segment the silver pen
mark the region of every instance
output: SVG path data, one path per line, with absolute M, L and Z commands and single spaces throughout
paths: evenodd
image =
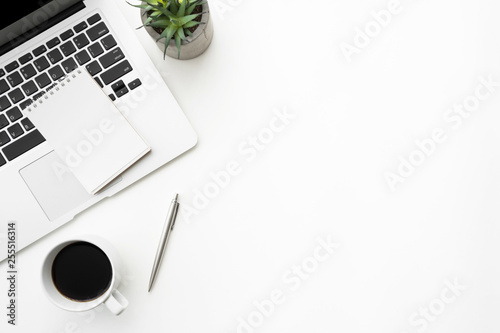
M 179 204 L 177 200 L 179 194 L 176 194 L 171 203 L 169 209 L 161 236 L 160 242 L 157 251 L 154 263 L 149 285 L 148 292 L 150 292 L 158 274 L 159 270 L 162 260 L 169 238 L 170 234 L 174 227 Z

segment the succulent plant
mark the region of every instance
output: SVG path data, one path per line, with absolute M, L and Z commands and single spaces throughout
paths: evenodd
M 204 13 L 202 12 L 192 14 L 196 7 L 205 3 L 203 0 L 141 0 L 142 4 L 138 5 L 129 4 L 132 6 L 144 9 L 146 15 L 148 16 L 142 27 L 147 26 L 158 29 L 162 31 L 157 41 L 165 38 L 164 58 L 171 39 L 174 39 L 178 52 L 180 58 L 181 45 L 182 41 L 192 34 L 190 29 L 202 23 L 194 20 Z

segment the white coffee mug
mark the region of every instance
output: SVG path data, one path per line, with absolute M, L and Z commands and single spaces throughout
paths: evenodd
M 116 249 L 108 242 L 100 237 L 91 235 L 74 238 L 63 242 L 54 247 L 45 258 L 42 267 L 42 282 L 47 295 L 52 302 L 59 307 L 66 310 L 75 312 L 86 311 L 93 309 L 101 304 L 105 304 L 108 309 L 115 315 L 121 314 L 128 307 L 128 301 L 117 289 L 120 283 L 121 277 L 121 262 L 120 257 Z M 54 284 L 52 277 L 52 265 L 58 253 L 67 246 L 77 242 L 88 242 L 100 248 L 107 255 L 112 267 L 112 277 L 109 288 L 103 294 L 96 298 L 89 301 L 80 301 L 72 300 L 64 296 L 59 292 Z

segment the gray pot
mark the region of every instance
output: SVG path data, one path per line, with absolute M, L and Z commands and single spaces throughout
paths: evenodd
M 169 57 L 182 60 L 188 60 L 200 56 L 209 46 L 213 37 L 213 24 L 210 15 L 208 3 L 202 4 L 202 12 L 205 12 L 202 16 L 201 23 L 191 36 L 187 36 L 186 40 L 182 41 L 181 46 L 180 57 L 178 54 L 178 50 L 173 39 L 171 40 L 167 48 L 166 53 Z M 144 27 L 155 42 L 158 39 L 160 35 L 150 26 Z M 163 54 L 165 45 L 164 43 L 165 39 L 161 39 L 156 43 Z M 143 24 L 147 18 L 145 14 L 145 9 L 140 9 L 141 17 Z

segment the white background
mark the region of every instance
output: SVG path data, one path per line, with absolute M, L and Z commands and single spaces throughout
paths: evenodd
M 77 216 L 75 220 L 19 253 L 18 327 L 6 325 L 5 307 L 1 312 L 1 332 L 198 332 L 237 333 L 239 318 L 254 317 L 254 326 L 240 332 L 392 333 L 437 332 L 498 332 L 500 307 L 499 232 L 500 167 L 499 130 L 500 87 L 456 130 L 442 118 L 447 109 L 473 95 L 481 76 L 500 81 L 500 6 L 492 0 L 401 0 L 402 11 L 348 62 L 339 45 L 353 42 L 358 28 L 362 29 L 373 20 L 370 12 L 385 9 L 390 1 L 211 0 L 215 32 L 213 43 L 203 56 L 187 62 L 165 59 L 144 30 L 135 31 L 199 135 L 199 144 L 193 150 L 124 191 Z M 101 308 L 83 315 L 60 311 L 45 297 L 39 278 L 42 257 L 61 239 L 91 232 L 105 237 L 117 247 L 125 262 L 123 293 L 130 301 L 130 307 L 118 318 Z M 222 171 L 232 159 L 238 162 L 242 170 L 195 215 L 180 214 L 153 293 L 146 293 L 152 264 L 170 198 L 178 191 L 182 207 L 194 206 L 195 193 L 211 181 L 210 173 Z M 429 138 L 436 127 L 445 131 L 447 138 L 393 193 L 384 178 L 385 172 L 396 172 L 400 156 L 406 159 L 417 149 L 415 141 Z M 309 261 L 318 244 L 317 239 L 329 237 L 341 245 L 294 290 L 283 278 L 293 265 Z M 275 111 L 286 109 L 296 117 L 250 161 L 237 148 L 269 126 Z M 284 291 L 284 301 L 259 323 L 254 302 L 268 300 L 273 289 Z M 119 11 L 134 28 L 140 25 L 139 11 L 118 0 Z M 467 288 L 442 309 L 441 294 L 452 296 L 445 281 L 456 281 Z M 420 326 L 409 321 L 419 310 L 431 306 L 437 314 Z M 0 303 L 7 301 L 6 292 L 1 291 Z M 7 290 L 6 280 L 0 286 Z

